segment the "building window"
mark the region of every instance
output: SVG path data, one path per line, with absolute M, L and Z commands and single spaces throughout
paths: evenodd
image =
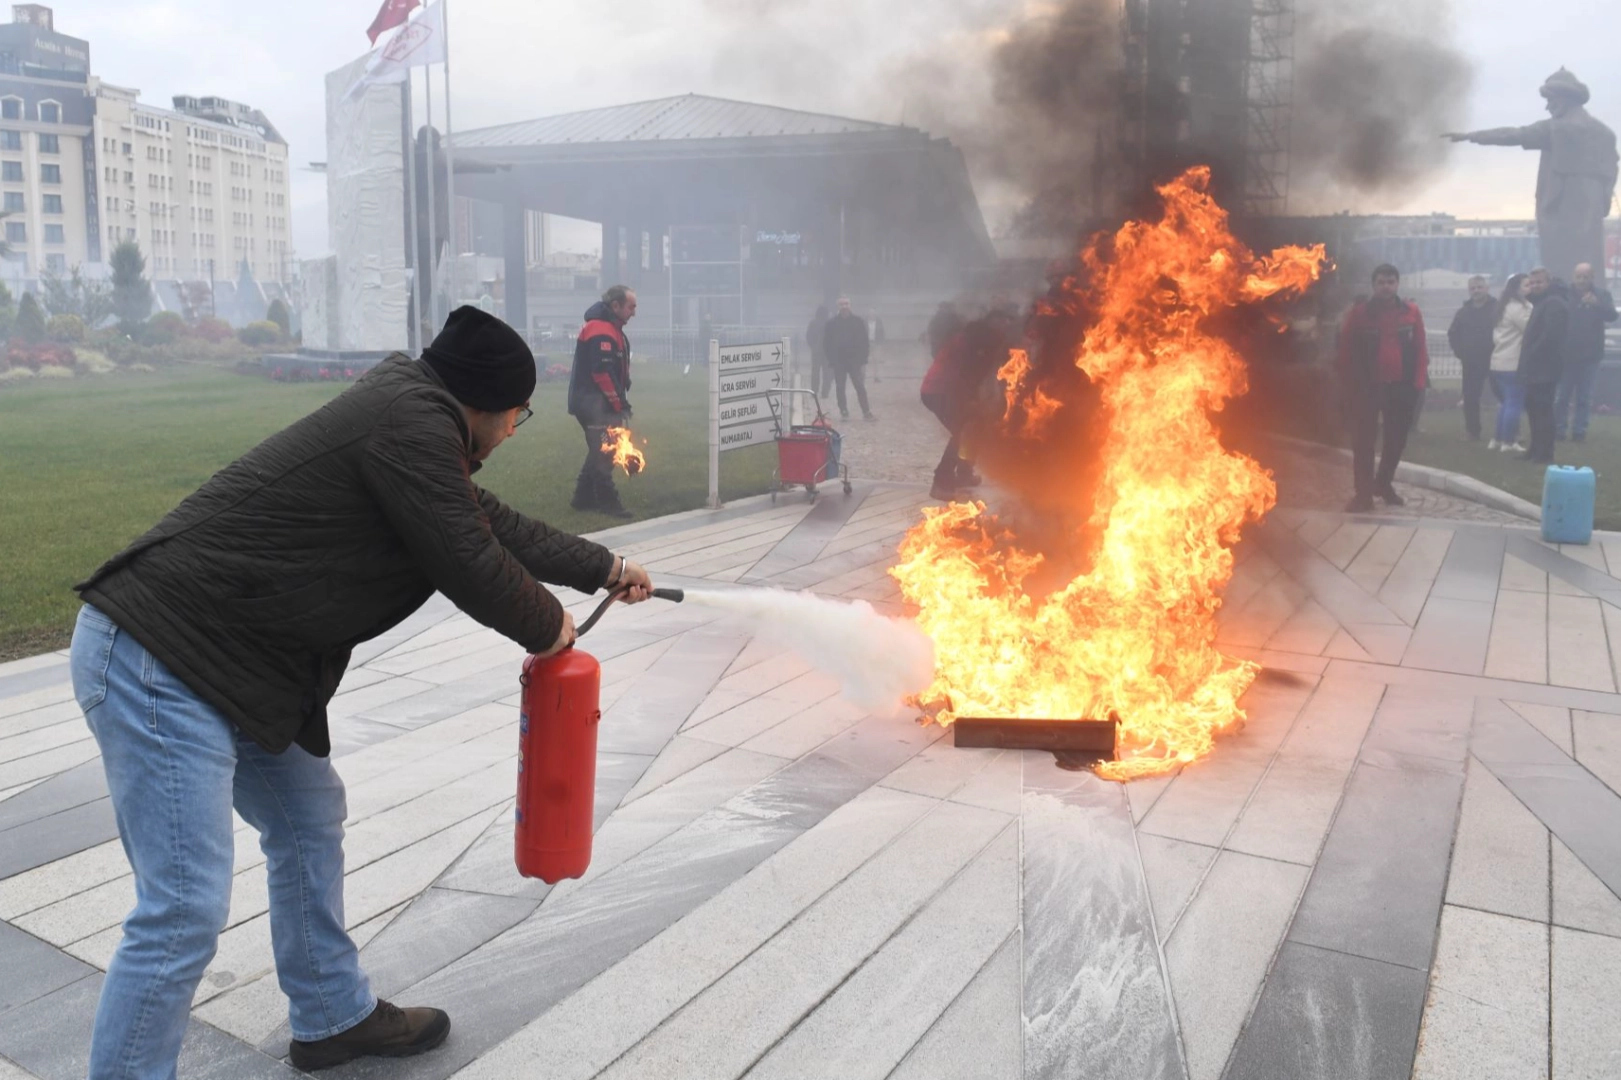
M 0 130 L 0 150 L 18 151 L 22 149 L 21 132 L 12 130 Z
M 6 161 L 0 164 L 0 180 L 8 182 L 23 182 L 22 162 Z
M 5 192 L 4 197 L 3 210 L 7 213 L 21 213 L 25 211 L 24 193 L 18 192 Z
M 43 197 L 43 212 L 47 214 L 63 214 L 63 205 L 62 196 L 57 194 L 45 194 Z
M 55 134 L 41 134 L 38 136 L 39 148 L 39 152 L 46 154 L 56 154 L 60 152 L 59 141 L 59 136 Z
M 128 142 L 124 142 L 122 145 L 122 153 L 127 156 L 132 156 L 132 144 Z
M 21 98 L 13 97 L 0 98 L 0 118 L 15 120 L 23 119 L 22 109 L 23 103 Z
M 61 108 L 58 103 L 49 101 L 38 104 L 39 120 L 44 123 L 59 123 L 61 118 Z
M 47 270 L 52 273 L 60 275 L 66 272 L 66 259 L 65 255 L 57 253 L 58 254 L 47 254 L 45 261 Z
M 64 226 L 60 224 L 46 224 L 44 227 L 44 239 L 47 244 L 61 244 L 65 243 L 65 239 Z
M 57 184 L 61 183 L 61 166 L 53 163 L 41 165 L 41 182 L 46 183 Z
M 26 225 L 21 222 L 9 222 L 5 222 L 5 235 L 7 243 L 18 244 L 26 242 Z

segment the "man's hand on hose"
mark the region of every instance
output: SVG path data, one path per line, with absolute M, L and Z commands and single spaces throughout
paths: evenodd
M 563 614 L 563 622 L 558 638 L 548 650 L 537 655 L 544 657 L 553 656 L 573 645 L 576 639 L 575 624 L 572 614 L 565 610 Z
M 629 560 L 624 560 L 622 574 L 615 587 L 627 589 L 622 602 L 631 603 L 638 603 L 649 598 L 653 587 L 647 572 L 638 564 Z

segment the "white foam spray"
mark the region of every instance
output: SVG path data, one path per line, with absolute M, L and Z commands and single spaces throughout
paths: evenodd
M 838 601 L 811 594 L 769 589 L 685 590 L 685 600 L 741 615 L 753 621 L 757 638 L 766 644 L 792 649 L 817 668 L 840 679 L 843 696 L 855 705 L 881 716 L 901 710 L 905 697 L 926 690 L 934 676 L 934 642 L 911 621 L 882 615 L 865 601 Z

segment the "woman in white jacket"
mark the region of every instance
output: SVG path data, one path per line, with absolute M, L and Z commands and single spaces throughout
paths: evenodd
M 1498 305 L 1497 323 L 1494 330 L 1494 348 L 1490 363 L 1490 375 L 1494 390 L 1502 403 L 1498 414 L 1495 437 L 1487 443 L 1487 449 L 1505 452 L 1525 452 L 1518 442 L 1519 423 L 1525 400 L 1525 389 L 1518 376 L 1519 361 L 1524 335 L 1532 313 L 1532 305 L 1522 297 L 1521 289 L 1527 275 L 1522 273 L 1511 276 L 1504 286 Z

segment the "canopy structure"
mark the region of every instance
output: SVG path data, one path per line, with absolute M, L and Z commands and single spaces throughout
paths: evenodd
M 944 283 L 996 260 L 961 151 L 948 141 L 911 128 L 688 94 L 456 133 L 451 137 L 458 194 L 503 207 L 502 248 L 508 282 L 525 281 L 527 212 L 542 212 L 603 223 L 603 279 L 634 284 L 666 280 L 666 238 L 672 263 L 689 265 L 687 285 L 675 276 L 673 290 L 726 291 L 724 271 L 706 276 L 700 268 L 735 263 L 755 288 L 818 286 L 826 297 L 879 280 L 903 287 Z M 526 290 L 508 288 L 506 315 L 517 326 L 527 323 Z

